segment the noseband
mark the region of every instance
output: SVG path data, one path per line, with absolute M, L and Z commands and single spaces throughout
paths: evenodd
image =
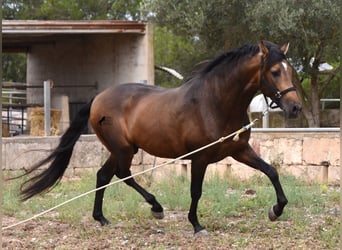
M 268 103 L 267 95 L 263 94 L 266 102 L 269 108 L 274 109 L 280 107 L 280 101 L 283 96 L 289 92 L 294 91 L 296 91 L 296 88 L 293 86 L 286 89 L 282 91 L 280 91 L 275 87 L 271 84 L 262 76 L 260 83 L 260 86 L 263 86 L 262 85 L 269 89 L 272 93 L 270 97 L 271 99 L 271 103 Z
M 275 86 L 270 83 L 265 79 L 263 74 L 264 68 L 264 59 L 262 59 L 260 67 L 261 77 L 260 83 L 260 87 L 264 86 L 265 87 L 270 90 L 272 94 L 271 95 L 270 97 L 272 101 L 271 102 L 269 105 L 267 97 L 265 94 L 263 94 L 267 105 L 269 108 L 274 109 L 280 107 L 280 101 L 283 96 L 289 92 L 294 91 L 296 91 L 296 88 L 293 86 L 286 89 L 282 91 L 279 91 Z

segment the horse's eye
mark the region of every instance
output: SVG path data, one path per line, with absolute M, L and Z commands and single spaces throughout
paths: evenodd
M 280 70 L 275 70 L 277 71 L 272 71 L 271 73 L 274 78 L 275 76 L 275 78 L 280 76 L 281 73 Z

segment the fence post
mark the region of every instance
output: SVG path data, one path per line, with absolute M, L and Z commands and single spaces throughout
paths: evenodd
M 44 126 L 45 136 L 50 136 L 51 134 L 51 92 L 50 90 L 52 86 L 52 80 L 48 80 L 44 81 Z
M 267 112 L 262 116 L 262 128 L 269 128 L 269 112 Z M 267 105 L 265 98 L 262 103 L 263 104 L 262 107 L 263 105 L 262 110 L 263 110 L 262 112 L 267 110 L 268 111 L 269 111 L 268 103 Z
M 328 161 L 323 161 L 322 163 L 321 161 L 322 169 L 322 182 L 324 183 L 328 183 L 329 170 L 330 162 Z

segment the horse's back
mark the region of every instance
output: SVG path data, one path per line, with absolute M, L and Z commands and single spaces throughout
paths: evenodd
M 119 115 L 124 112 L 129 110 L 132 106 L 137 106 L 141 100 L 155 93 L 159 93 L 163 91 L 163 89 L 152 85 L 130 83 L 126 84 L 115 85 L 105 90 L 97 95 L 94 99 L 91 109 L 91 119 L 95 119 L 98 117 L 106 116 Z
M 95 97 L 91 110 L 91 114 L 90 119 L 92 127 L 99 138 L 110 151 L 115 146 L 120 145 L 133 146 L 141 148 L 153 154 L 163 156 L 173 156 L 176 147 L 182 150 L 179 142 L 174 145 L 166 145 L 165 142 L 172 143 L 175 133 L 180 133 L 179 124 L 175 119 L 181 117 L 179 114 L 182 106 L 182 95 L 178 89 L 166 89 L 156 86 L 141 84 L 120 84 L 107 89 Z M 156 137 L 164 143 L 155 142 Z

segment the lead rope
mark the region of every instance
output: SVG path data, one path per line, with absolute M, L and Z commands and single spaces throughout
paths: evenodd
M 254 126 L 258 119 L 255 119 L 247 125 L 236 131 L 211 143 L 197 149 L 174 159 L 172 159 L 161 164 L 134 174 L 110 183 L 77 196 L 59 204 L 53 207 L 35 215 L 29 218 L 18 222 L 8 226 L 2 227 L 2 230 L 6 230 L 27 222 L 39 217 L 51 211 L 69 203 L 73 201 L 89 194 L 108 187 L 145 173 L 161 167 L 167 165 L 203 150 L 210 147 L 223 142 L 229 138 L 234 137 L 233 141 L 239 141 L 239 135 Z M 264 115 L 265 111 L 263 114 Z

